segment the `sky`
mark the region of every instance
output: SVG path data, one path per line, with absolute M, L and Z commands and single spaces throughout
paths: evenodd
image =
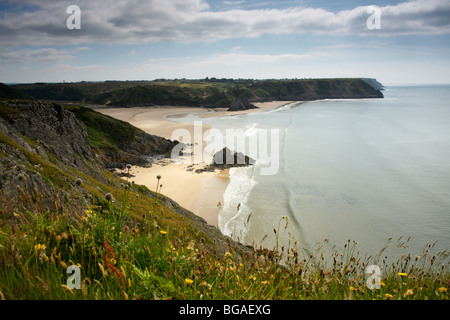
M 188 78 L 199 79 L 208 77 L 258 79 L 364 77 L 375 78 L 385 85 L 426 84 L 439 84 L 450 83 L 450 0 L 382 0 L 344 1 L 278 0 L 230 0 L 226 1 L 208 0 L 113 0 L 103 1 L 81 0 L 0 0 L 0 82 L 7 83 L 100 81 L 111 80 L 143 80 Z M 67 10 L 71 5 L 77 5 L 81 12 Z

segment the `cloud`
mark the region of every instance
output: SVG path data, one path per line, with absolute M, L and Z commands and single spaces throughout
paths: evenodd
M 65 49 L 61 50 L 52 48 L 40 48 L 38 49 L 27 49 L 8 51 L 0 51 L 0 64 L 6 65 L 19 64 L 42 63 L 56 63 L 62 61 L 66 61 L 74 57 Z
M 450 34 L 450 0 L 419 0 L 403 2 L 393 6 L 381 7 L 382 30 L 367 30 L 366 21 L 369 16 L 365 7 L 357 7 L 351 10 L 343 10 L 335 13 L 319 8 L 296 7 L 283 9 L 266 9 L 210 11 L 209 5 L 203 0 L 155 0 L 141 1 L 135 0 L 97 1 L 79 0 L 78 4 L 81 9 L 81 30 L 67 30 L 66 21 L 69 16 L 66 12 L 68 3 L 63 1 L 40 0 L 39 4 L 30 0 L 17 0 L 14 5 L 22 8 L 33 6 L 33 10 L 23 10 L 5 11 L 0 14 L 0 46 L 11 46 L 15 44 L 38 45 L 76 44 L 91 43 L 120 43 L 127 44 L 162 41 L 188 42 L 205 41 L 214 41 L 224 39 L 257 37 L 266 35 L 313 33 L 320 34 L 376 34 L 384 36 L 410 34 Z

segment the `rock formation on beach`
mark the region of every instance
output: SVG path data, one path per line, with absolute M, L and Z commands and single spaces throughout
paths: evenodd
M 255 164 L 256 161 L 240 152 L 232 152 L 229 148 L 225 147 L 224 148 L 216 152 L 213 156 L 212 162 L 208 165 L 201 169 L 198 169 L 194 172 L 199 173 L 207 171 L 214 171 L 217 169 L 222 170 L 237 167 L 247 166 Z

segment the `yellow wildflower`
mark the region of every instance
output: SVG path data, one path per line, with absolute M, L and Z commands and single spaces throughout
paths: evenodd
M 250 275 L 249 278 L 249 280 L 251 280 L 255 281 L 256 279 L 256 277 L 252 275 Z
M 37 251 L 41 250 L 44 251 L 46 250 L 46 246 L 44 244 L 40 245 L 42 244 L 38 244 L 34 246 L 34 250 Z
M 380 280 L 380 284 L 381 286 L 385 286 L 385 283 L 384 282 Z
M 407 276 L 407 274 L 405 273 L 398 273 L 399 276 Z
M 393 298 L 394 297 L 390 294 L 386 293 L 385 296 L 385 297 L 391 299 L 389 298 Z
M 165 235 L 167 234 L 167 231 L 161 230 L 160 229 L 160 234 Z
M 438 290 L 443 293 L 443 292 L 447 292 L 447 288 L 443 287 L 440 287 Z
M 270 284 L 269 283 L 268 281 L 261 281 L 261 284 L 266 285 Z
M 351 287 L 350 285 L 349 290 L 352 291 L 356 290 L 352 285 Z
M 185 283 L 189 285 L 193 283 L 193 280 L 192 280 L 188 278 L 186 278 L 185 281 Z

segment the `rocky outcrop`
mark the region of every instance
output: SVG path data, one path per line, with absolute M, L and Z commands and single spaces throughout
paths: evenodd
M 69 202 L 72 197 L 68 196 L 76 178 L 83 174 L 105 182 L 101 173 L 103 166 L 91 149 L 88 136 L 85 127 L 75 117 L 72 113 L 55 103 L 23 100 L 8 100 L 0 103 L 0 152 L 1 156 L 0 167 L 0 183 L 2 195 L 9 199 L 14 199 L 23 206 L 32 205 L 38 203 L 43 206 L 55 208 L 55 198 L 59 199 L 61 205 Z
M 238 111 L 252 109 L 258 108 L 257 107 L 250 103 L 248 98 L 244 95 L 240 95 L 232 102 L 230 108 L 226 111 Z
M 115 168 L 120 169 L 124 169 L 127 164 L 142 166 L 146 166 L 161 158 L 170 157 L 172 149 L 179 143 L 164 138 L 148 134 L 140 131 L 130 143 L 122 144 L 117 147 L 102 154 L 101 158 L 106 168 L 111 169 Z
M 39 144 L 36 151 L 44 154 L 43 149 L 50 153 L 63 163 L 73 167 L 80 168 L 86 165 L 86 161 L 93 161 L 95 156 L 90 147 L 87 133 L 83 126 L 75 117 L 72 113 L 64 109 L 61 105 L 47 102 L 35 102 L 31 103 L 19 100 L 15 102 L 9 102 L 8 107 L 13 108 L 19 112 L 13 116 L 8 117 L 7 126 L 17 133 L 15 135 L 17 139 L 17 134 L 36 140 Z
M 223 170 L 235 167 L 240 167 L 252 165 L 256 163 L 255 160 L 239 152 L 232 152 L 229 148 L 225 147 L 214 154 L 212 161 L 210 164 L 201 169 L 198 169 L 194 172 L 199 173 L 209 171 L 214 171 L 217 169 Z
M 124 169 L 127 164 L 144 166 L 156 159 L 163 157 L 170 157 L 172 150 L 178 143 L 161 137 L 149 134 L 135 127 L 128 123 L 111 117 L 98 112 L 90 108 L 69 106 L 68 108 L 86 127 L 90 132 L 92 139 L 91 144 L 100 159 L 108 169 Z

